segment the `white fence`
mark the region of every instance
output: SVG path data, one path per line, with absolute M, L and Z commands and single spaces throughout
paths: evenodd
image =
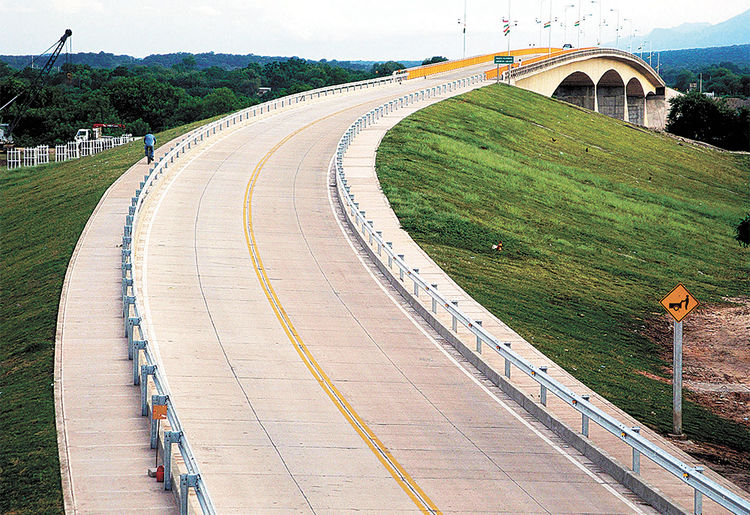
M 33 148 L 12 149 L 7 152 L 7 168 L 9 169 L 18 168 L 22 166 L 37 166 L 37 165 L 49 163 L 49 147 L 45 145 L 41 145 Z
M 104 138 L 81 142 L 69 142 L 63 145 L 55 145 L 55 162 L 60 162 L 96 154 L 106 150 L 132 142 L 135 138 L 131 135 L 124 135 L 120 137 Z M 45 164 L 50 162 L 49 153 L 49 147 L 46 145 L 41 145 L 33 148 L 22 148 L 9 150 L 7 156 L 7 168 L 12 169 L 21 167 L 34 166 Z

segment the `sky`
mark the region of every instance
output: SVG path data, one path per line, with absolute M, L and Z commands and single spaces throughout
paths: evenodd
M 239 0 L 160 0 L 154 1 L 122 0 L 0 0 L 0 54 L 39 54 L 55 42 L 68 27 L 73 31 L 72 52 L 106 52 L 143 57 L 150 54 L 178 52 L 205 52 L 289 56 L 313 59 L 364 60 L 420 60 L 437 54 L 456 59 L 464 55 L 462 29 L 465 1 L 467 5 L 466 56 L 490 53 L 507 48 L 509 38 L 502 36 L 502 18 L 510 16 L 512 24 L 510 42 L 513 49 L 540 45 L 539 18 L 546 22 L 550 17 L 550 1 L 552 5 L 552 44 L 559 47 L 564 41 L 579 46 L 574 24 L 581 6 L 581 46 L 594 45 L 598 36 L 600 4 L 585 0 L 269 0 L 265 1 Z M 644 35 L 654 28 L 669 28 L 688 22 L 720 23 L 749 9 L 748 0 L 600 0 L 603 17 L 603 43 L 614 42 L 617 13 L 611 9 L 620 10 L 621 37 L 637 30 L 637 35 Z M 545 47 L 551 30 L 545 30 L 541 42 Z M 560 26 L 567 19 L 567 29 Z

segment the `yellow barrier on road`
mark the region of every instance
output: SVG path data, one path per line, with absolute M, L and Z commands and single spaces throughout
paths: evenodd
M 492 63 L 496 55 L 508 55 L 508 51 L 504 51 L 452 61 L 448 61 L 407 69 L 407 79 L 413 79 L 450 71 L 466 67 L 484 63 Z M 528 49 L 512 50 L 509 54 L 517 57 L 550 52 L 548 48 L 526 48 Z M 552 55 L 559 55 L 561 49 L 557 48 L 551 48 Z M 496 75 L 496 70 L 492 70 L 494 78 Z
M 534 57 L 533 58 L 516 63 L 513 65 L 513 69 L 539 62 L 547 59 L 556 57 L 577 51 L 590 49 L 591 48 L 569 49 L 565 50 L 552 48 L 551 53 Z M 489 70 L 485 71 L 485 80 L 494 79 L 498 77 L 498 68 L 494 68 Z M 538 51 L 534 52 L 527 52 L 524 54 L 517 54 L 511 51 L 511 55 L 522 55 L 537 54 L 544 51 L 548 51 L 548 49 L 532 49 Z M 508 65 L 499 67 L 500 75 L 508 70 Z

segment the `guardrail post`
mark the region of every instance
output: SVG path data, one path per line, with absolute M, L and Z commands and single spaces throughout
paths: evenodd
M 129 312 L 129 306 L 135 301 L 135 297 L 126 295 L 123 296 L 123 317 L 127 317 Z M 129 263 L 123 265 L 128 267 L 133 266 Z M 127 337 L 127 325 L 124 332 Z
M 392 268 L 392 257 L 391 253 L 388 253 L 388 267 L 391 268 Z M 388 249 L 392 249 L 392 242 L 386 242 L 386 245 L 390 248 Z
M 698 489 L 694 489 L 694 515 L 702 515 L 702 493 Z M 696 466 L 695 471 L 700 474 L 702 474 L 705 468 L 701 466 Z
M 402 282 L 404 279 L 404 273 L 403 268 L 399 266 L 399 277 Z M 405 255 L 403 254 L 398 254 L 398 257 L 403 263 Z
M 139 385 L 140 381 L 140 377 L 139 373 L 140 369 L 139 359 L 140 355 L 139 351 L 145 349 L 147 344 L 146 340 L 135 340 L 133 343 L 134 350 L 133 357 L 133 385 Z
M 481 354 L 482 352 L 482 342 L 481 338 L 477 334 L 476 339 L 476 349 L 477 353 Z M 482 326 L 482 321 L 480 320 L 475 320 L 475 322 L 478 326 Z
M 164 490 L 172 490 L 171 465 L 171 447 L 173 443 L 179 443 L 182 436 L 182 431 L 164 431 Z
M 188 515 L 188 506 L 189 488 L 191 487 L 195 488 L 197 484 L 198 478 L 198 474 L 180 474 L 180 515 Z
M 373 241 L 373 233 L 372 228 L 374 227 L 374 223 L 372 220 L 368 220 L 367 222 L 368 226 L 369 224 L 370 230 L 368 230 L 368 234 L 369 244 L 372 245 Z
M 544 406 L 546 406 L 547 398 L 547 391 L 546 387 L 542 384 L 540 384 L 540 403 Z M 549 367 L 545 366 L 540 366 L 540 371 L 544 372 L 546 375 L 548 368 Z
M 432 311 L 433 313 L 437 313 L 437 302 L 436 298 L 433 297 L 432 300 Z M 432 290 L 437 290 L 438 286 L 436 283 L 432 283 L 431 286 L 434 289 Z
M 128 317 L 127 322 L 127 327 L 126 327 L 128 342 L 128 358 L 132 360 L 133 358 L 133 345 L 134 337 L 133 335 L 135 326 L 139 326 L 141 321 L 140 317 Z
M 417 281 L 415 277 L 412 277 L 413 281 L 413 286 L 414 296 L 417 297 L 419 296 L 419 286 Z M 420 273 L 418 268 L 413 268 L 414 273 L 416 274 Z
M 452 330 L 457 333 L 457 319 L 455 315 L 456 314 L 451 313 L 452 319 Z M 456 308 L 458 305 L 458 300 L 452 300 L 451 302 Z
M 150 420 L 150 449 L 157 449 L 158 437 L 158 419 L 156 419 L 152 416 Z M 167 400 L 167 396 L 155 394 L 156 395 L 152 395 L 152 414 L 153 412 L 153 407 L 156 405 L 162 405 L 166 404 Z
M 634 446 L 632 449 L 632 469 L 635 474 L 640 474 L 640 453 Z M 640 427 L 632 427 L 633 432 L 640 433 Z
M 382 251 L 381 253 L 382 247 L 380 242 L 382 239 L 382 231 L 376 231 L 377 237 L 378 235 L 377 244 L 377 251 L 379 256 L 382 255 Z
M 506 377 L 509 378 L 511 377 L 511 364 L 510 360 L 506 357 L 505 356 L 504 364 L 504 368 L 505 368 L 504 372 Z M 509 350 L 511 346 L 511 342 L 504 342 L 503 346 L 504 344 Z
M 581 431 L 584 436 L 588 438 L 589 436 L 589 419 L 586 415 L 582 413 L 582 420 Z M 587 394 L 585 394 L 581 396 L 583 400 L 588 401 L 591 397 Z
M 156 365 L 141 365 L 141 379 L 140 383 L 141 391 L 141 416 L 148 416 L 147 392 L 148 378 L 149 375 L 154 375 L 156 371 Z

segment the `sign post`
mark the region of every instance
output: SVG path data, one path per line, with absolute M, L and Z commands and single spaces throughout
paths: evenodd
M 667 296 L 662 299 L 660 303 L 674 319 L 673 326 L 673 435 L 682 436 L 682 359 L 683 327 L 682 320 L 700 304 L 680 282 Z
M 508 64 L 508 82 L 510 85 L 510 71 L 515 61 L 515 57 L 510 55 L 505 56 L 496 55 L 494 58 L 494 63 L 497 67 L 497 83 L 501 82 L 500 81 L 500 64 Z

